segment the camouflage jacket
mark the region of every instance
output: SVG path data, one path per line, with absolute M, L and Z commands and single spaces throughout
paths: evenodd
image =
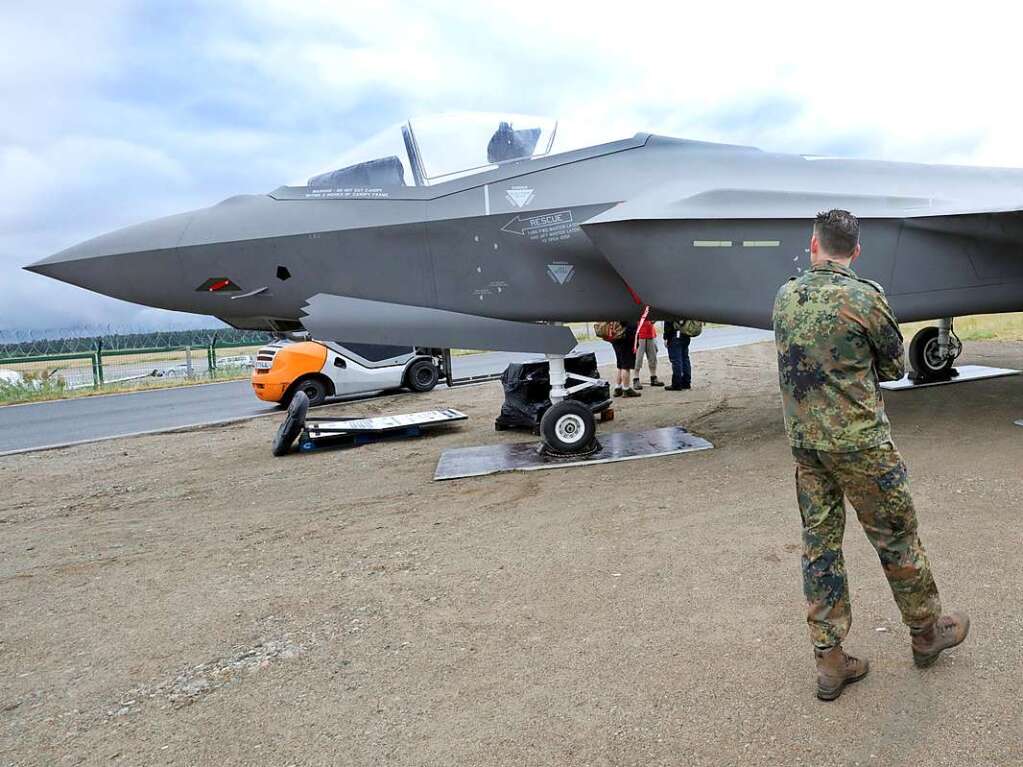
M 782 285 L 776 297 L 773 318 L 786 430 L 792 446 L 832 452 L 849 452 L 871 448 L 892 439 L 889 425 L 878 381 L 897 380 L 905 374 L 903 339 L 897 321 L 879 285 L 858 277 L 850 268 L 831 262 L 817 266 Z

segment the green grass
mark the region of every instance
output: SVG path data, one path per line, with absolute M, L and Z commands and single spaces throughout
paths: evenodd
M 68 389 L 63 381 L 45 382 L 38 385 L 27 381 L 19 384 L 7 384 L 0 381 L 0 406 L 63 399 L 73 399 L 103 395 L 157 389 L 172 388 L 234 380 L 248 379 L 252 373 L 249 369 L 218 371 L 212 379 L 206 374 L 192 378 L 171 378 L 155 377 L 107 385 L 97 388 Z
M 956 318 L 954 322 L 954 328 L 956 333 L 963 342 L 976 341 L 1023 341 L 1023 312 L 1002 314 L 967 316 Z M 934 322 L 903 323 L 902 330 L 907 340 L 912 338 L 913 334 L 923 327 L 934 324 Z

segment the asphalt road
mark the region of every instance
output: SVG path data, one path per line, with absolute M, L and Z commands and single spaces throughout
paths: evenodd
M 253 394 L 248 380 L 236 381 L 0 407 L 0 455 L 22 452 L 138 434 L 164 431 L 252 418 L 279 412 L 277 407 L 258 400 Z M 454 358 L 453 364 L 455 377 L 463 377 L 500 373 L 509 362 L 536 358 L 534 354 L 491 352 Z M 692 343 L 693 351 L 742 345 L 770 339 L 773 335 L 767 331 L 745 328 L 724 327 L 708 329 Z M 598 341 L 582 343 L 577 350 L 596 352 L 599 365 L 613 361 L 613 351 L 608 343 Z M 665 374 L 670 371 L 665 362 Z

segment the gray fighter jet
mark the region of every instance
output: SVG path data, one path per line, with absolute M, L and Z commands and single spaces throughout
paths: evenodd
M 685 317 L 768 328 L 777 286 L 809 265 L 806 250 L 811 220 L 819 210 L 845 207 L 861 217 L 863 256 L 856 269 L 884 287 L 901 321 L 946 318 L 919 333 L 911 345 L 911 363 L 920 377 L 946 376 L 961 348 L 952 329 L 952 316 L 1023 310 L 1023 170 L 924 165 L 770 153 L 750 147 L 707 143 L 646 134 L 581 148 L 549 118 L 473 114 L 416 119 L 367 143 L 357 163 L 266 194 L 234 196 L 211 207 L 144 223 L 89 240 L 29 266 L 29 270 L 130 302 L 215 316 L 236 327 L 310 332 L 316 337 L 367 343 L 543 352 L 552 357 L 553 401 L 558 405 L 568 391 L 561 358 L 576 342 L 564 322 L 637 318 L 646 305 L 654 318 Z

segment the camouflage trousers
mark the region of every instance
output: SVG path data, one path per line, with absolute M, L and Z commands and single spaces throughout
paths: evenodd
M 877 553 L 904 622 L 912 628 L 924 625 L 941 615 L 940 599 L 925 552 L 917 533 L 917 519 L 910 492 L 907 469 L 893 443 L 887 442 L 877 447 L 851 453 L 837 453 L 795 448 L 797 494 L 803 528 L 802 574 L 808 609 L 807 620 L 815 647 L 825 650 L 842 642 L 851 625 L 851 610 L 842 547 L 846 515 L 843 497 L 848 497 L 867 536 Z

